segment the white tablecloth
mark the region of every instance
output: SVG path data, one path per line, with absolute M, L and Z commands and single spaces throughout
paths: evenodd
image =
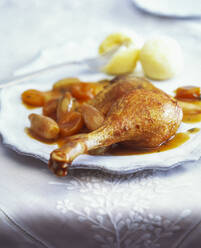
M 145 248 L 167 247 L 178 248 L 201 247 L 201 161 L 190 163 L 186 163 L 176 168 L 161 172 L 157 171 L 145 171 L 125 176 L 116 176 L 96 171 L 73 171 L 67 178 L 58 178 L 51 174 L 45 164 L 37 160 L 19 155 L 0 144 L 0 247 L 5 248 L 13 247 L 18 248 L 46 247 L 51 248 L 90 248 L 94 247 L 107 248 Z M 49 65 L 65 61 L 78 60 L 96 55 L 98 45 L 105 35 L 114 31 L 130 29 L 145 37 L 155 34 L 167 34 L 177 38 L 181 41 L 187 35 L 192 40 L 191 47 L 194 41 L 201 38 L 201 22 L 197 20 L 180 20 L 156 17 L 141 12 L 135 8 L 131 1 L 121 0 L 76 0 L 72 1 L 62 0 L 58 1 L 38 0 L 23 1 L 11 0 L 2 0 L 0 4 L 0 79 L 6 79 L 24 73 L 42 68 Z M 201 69 L 199 63 L 196 68 Z

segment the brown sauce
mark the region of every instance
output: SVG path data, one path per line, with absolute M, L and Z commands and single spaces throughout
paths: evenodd
M 185 87 L 186 86 L 178 88 L 173 92 L 176 94 L 175 97 L 176 100 L 180 101 L 181 105 L 184 103 L 185 104 L 189 104 L 192 106 L 188 109 L 184 107 L 183 110 L 183 120 L 181 120 L 185 123 L 194 123 L 201 122 L 201 102 L 200 91 L 200 87 L 193 86 L 189 86 Z M 194 111 L 191 110 L 193 110 L 193 106 L 195 107 Z
M 63 138 L 61 138 L 50 140 L 43 138 L 37 135 L 29 128 L 25 128 L 25 133 L 31 138 L 45 144 L 50 145 L 57 145 L 59 147 L 63 146 L 67 141 L 67 138 L 69 137 Z
M 185 101 L 185 103 L 188 103 L 195 106 L 195 110 L 192 114 L 192 110 L 191 109 L 187 110 L 186 109 L 183 113 L 183 120 L 181 120 L 185 123 L 192 123 L 190 124 L 194 123 L 201 122 L 201 102 L 200 100 L 198 101 Z M 200 108 L 200 109 L 198 108 L 199 106 Z
M 49 140 L 41 137 L 36 134 L 29 128 L 25 128 L 25 133 L 31 138 L 45 144 L 50 145 L 55 145 L 57 144 L 57 140 Z
M 194 134 L 200 131 L 200 129 L 198 128 L 194 128 L 190 129 L 186 132 L 177 133 L 175 136 L 164 144 L 156 148 L 139 149 L 124 147 L 123 145 L 117 144 L 113 145 L 104 155 L 124 156 L 133 155 L 141 155 L 146 154 L 157 153 L 173 149 L 178 147 L 190 139 L 190 134 Z M 63 146 L 67 141 L 68 137 L 66 138 L 60 138 L 56 140 L 47 140 L 42 138 L 35 134 L 28 128 L 26 128 L 25 131 L 26 133 L 29 137 L 45 144 L 52 145 L 56 145 L 59 147 Z
M 200 128 L 192 128 L 187 131 L 189 132 L 187 133 L 194 134 L 200 131 Z
M 188 132 L 184 133 L 178 133 L 171 139 L 164 144 L 156 148 L 139 149 L 137 150 L 131 148 L 125 147 L 122 145 L 117 145 L 112 148 L 107 154 L 110 155 L 120 156 L 139 155 L 148 154 L 157 153 L 173 149 L 180 146 L 181 145 L 190 139 L 190 136 Z
M 192 128 L 185 132 L 181 133 L 183 132 L 178 133 L 172 138 L 165 143 L 160 146 L 156 148 L 139 149 L 131 148 L 118 144 L 113 145 L 105 154 L 106 155 L 122 156 L 135 155 L 139 155 L 155 153 L 161 152 L 173 149 L 178 147 L 183 144 L 190 139 L 190 134 L 194 134 L 200 131 L 200 129 L 198 128 Z M 192 109 L 186 110 L 185 111 L 183 115 L 183 122 L 188 123 L 196 123 L 201 121 L 201 100 L 185 100 L 187 101 L 182 100 L 184 102 L 192 104 L 195 106 L 200 106 L 200 110 L 192 112 Z M 48 145 L 56 145 L 59 147 L 63 146 L 67 141 L 68 137 L 63 138 L 59 138 L 55 140 L 47 140 L 43 138 L 40 137 L 34 133 L 28 128 L 24 128 L 27 135 L 31 138 Z M 38 107 L 32 106 L 23 102 L 23 105 L 29 110 L 37 108 Z M 78 101 L 82 101 L 81 99 Z M 181 99 L 177 99 L 179 100 L 181 101 Z
M 183 120 L 181 120 L 185 123 L 194 123 L 201 122 L 201 114 L 184 114 L 183 116 Z
M 29 128 L 25 128 L 25 133 L 31 138 L 38 141 L 38 142 L 43 143 L 49 145 L 57 145 L 58 147 L 62 147 L 66 142 L 67 144 L 67 141 L 69 137 L 60 137 L 57 139 L 49 140 L 41 137 L 36 134 Z
M 194 134 L 200 131 L 200 128 L 191 128 L 186 132 L 182 132 L 178 133 L 171 139 L 165 143 L 160 146 L 156 148 L 151 148 L 136 150 L 131 148 L 125 147 L 122 145 L 116 145 L 106 154 L 110 155 L 121 156 L 135 155 L 139 155 L 155 153 L 161 152 L 173 149 L 178 147 L 183 144 L 190 139 L 190 134 Z

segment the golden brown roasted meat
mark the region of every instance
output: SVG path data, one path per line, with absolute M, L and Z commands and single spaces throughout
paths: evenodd
M 111 84 L 104 88 L 96 97 L 92 99 L 89 103 L 90 104 L 98 110 L 104 115 L 106 115 L 115 101 L 119 98 L 126 94 L 128 94 L 131 90 L 138 89 L 142 89 L 158 91 L 163 92 L 157 88 L 146 79 L 144 78 L 137 77 L 130 75 L 124 75 L 122 76 L 118 76 L 111 80 Z
M 52 152 L 49 163 L 51 169 L 58 174 L 63 175 L 67 174 L 67 166 L 79 155 L 85 153 L 90 150 L 111 145 L 115 143 L 127 141 L 135 145 L 136 148 L 149 148 L 156 147 L 167 141 L 172 136 L 175 134 L 182 120 L 182 110 L 178 104 L 174 99 L 155 87 L 146 80 L 137 78 L 134 83 L 130 78 L 120 79 L 120 82 L 115 83 L 108 87 L 94 99 L 91 103 L 92 104 L 105 115 L 105 119 L 100 128 L 90 133 L 78 135 L 71 137 L 67 143 L 62 147 Z
M 147 80 L 144 78 L 137 77 L 130 75 L 124 75 L 122 76 L 118 76 L 111 80 L 110 85 L 109 85 L 102 90 L 96 97 L 86 104 L 82 106 L 81 105 L 81 110 L 85 124 L 90 131 L 94 131 L 95 130 L 101 126 L 104 120 L 104 118 L 107 114 L 114 102 L 116 102 L 118 98 L 119 98 L 126 94 L 135 89 L 143 89 L 156 91 L 164 94 L 166 94 L 157 88 Z

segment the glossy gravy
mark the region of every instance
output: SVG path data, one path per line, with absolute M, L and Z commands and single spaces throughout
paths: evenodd
M 106 154 L 111 155 L 120 156 L 137 155 L 141 155 L 148 154 L 157 153 L 173 149 L 180 146 L 188 140 L 190 139 L 190 136 L 188 132 L 184 133 L 178 133 L 171 139 L 165 143 L 160 146 L 155 148 L 137 149 L 125 147 L 123 145 L 119 145 L 112 147 L 112 149 Z
M 155 153 L 161 152 L 173 149 L 178 147 L 190 139 L 190 134 L 194 134 L 200 131 L 200 128 L 193 128 L 191 129 L 190 129 L 186 132 L 182 132 L 178 133 L 172 138 L 165 143 L 160 146 L 156 148 L 141 149 L 136 150 L 120 145 L 114 146 L 107 154 L 111 155 L 122 156 L 135 155 L 139 155 Z
M 42 138 L 36 134 L 29 128 L 25 128 L 25 133 L 31 138 L 40 142 L 41 143 L 43 143 L 49 145 L 57 145 L 59 147 L 63 146 L 67 141 L 68 137 L 55 139 L 50 140 Z
M 173 149 L 178 147 L 190 139 L 190 135 L 198 132 L 201 130 L 198 128 L 194 128 L 190 129 L 186 132 L 182 132 L 178 133 L 172 138 L 165 143 L 160 146 L 156 148 L 138 149 L 133 148 L 129 148 L 120 144 L 116 144 L 111 146 L 109 150 L 102 155 L 106 155 L 122 156 L 135 155 L 139 155 L 155 153 L 161 152 Z M 40 137 L 34 133 L 28 128 L 25 128 L 25 131 L 28 136 L 33 139 L 48 145 L 56 145 L 59 147 L 63 146 L 67 141 L 68 137 L 63 138 L 59 138 L 55 140 L 47 140 Z M 183 122 L 186 123 L 194 123 L 201 122 L 201 112 L 199 111 L 192 113 L 192 111 L 185 111 L 184 115 L 183 116 Z M 193 101 L 186 101 L 196 106 L 200 106 L 201 109 L 201 100 L 195 100 Z M 36 108 L 36 107 L 23 103 L 23 104 L 28 110 L 32 109 Z M 181 99 L 177 99 L 180 100 L 181 102 Z M 86 132 L 86 130 L 83 131 Z
M 196 106 L 200 106 L 200 111 L 195 111 L 195 113 L 193 113 L 190 111 L 188 112 L 187 110 L 183 115 L 183 120 L 181 120 L 185 123 L 192 123 L 190 124 L 194 123 L 201 122 L 201 102 L 200 100 L 198 101 L 188 101 L 189 103 L 194 105 Z
M 160 146 L 156 148 L 139 149 L 131 148 L 126 147 L 120 144 L 116 144 L 112 146 L 111 147 L 104 155 L 124 156 L 133 155 L 139 155 L 155 153 L 161 152 L 173 149 L 178 147 L 190 139 L 190 134 L 194 134 L 200 131 L 200 129 L 198 128 L 194 128 L 190 129 L 186 132 L 182 132 L 178 133 L 172 138 L 168 141 Z M 56 145 L 59 147 L 63 146 L 67 141 L 67 138 L 60 138 L 56 140 L 49 140 L 43 139 L 38 136 L 34 133 L 28 128 L 24 128 L 27 135 L 31 138 L 48 145 Z

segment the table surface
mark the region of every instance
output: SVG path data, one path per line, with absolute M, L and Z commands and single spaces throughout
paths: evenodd
M 186 163 L 176 168 L 166 171 L 144 171 L 129 175 L 117 176 L 97 171 L 76 170 L 71 172 L 67 178 L 58 178 L 52 175 L 45 164 L 35 159 L 19 155 L 0 144 L 1 169 L 0 178 L 0 247 L 31 248 L 39 247 L 54 248 L 75 247 L 90 248 L 94 247 L 107 248 L 153 247 L 174 248 L 201 247 L 201 191 L 201 161 Z M 131 30 L 145 37 L 155 34 L 166 34 L 180 37 L 187 34 L 194 39 L 201 39 L 201 22 L 197 20 L 189 20 L 171 19 L 154 16 L 138 11 L 131 2 L 126 0 L 101 0 L 93 1 L 87 0 L 61 1 L 35 0 L 25 1 L 5 0 L 0 2 L 0 76 L 1 80 L 39 69 L 52 64 L 95 56 L 97 52 L 97 46 L 106 35 L 114 31 Z

